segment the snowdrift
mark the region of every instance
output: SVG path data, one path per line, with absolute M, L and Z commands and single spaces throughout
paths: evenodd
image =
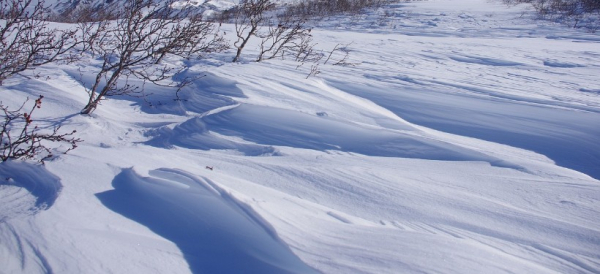
M 0 88 L 0 102 L 12 106 L 43 93 L 45 102 L 36 119 L 46 127 L 61 125 L 66 132 L 76 128 L 83 142 L 77 149 L 41 165 L 30 162 L 9 161 L 0 165 L 0 273 L 600 273 L 600 87 L 596 78 L 600 69 L 600 36 L 529 18 L 525 6 L 508 7 L 484 0 L 433 0 L 398 4 L 355 17 L 339 16 L 322 21 L 310 32 L 324 53 L 338 45 L 350 45 L 349 66 L 322 64 L 318 75 L 308 77 L 311 65 L 282 60 L 252 63 L 258 45 L 249 45 L 240 63 L 230 63 L 233 52 L 227 52 L 202 60 L 192 60 L 186 73 L 198 79 L 174 97 L 175 90 L 147 84 L 144 98 L 117 96 L 106 99 L 91 116 L 77 115 L 88 99 L 85 89 L 100 64 L 92 58 L 72 65 L 54 64 L 6 80 Z M 222 30 L 232 36 L 234 26 L 223 24 Z

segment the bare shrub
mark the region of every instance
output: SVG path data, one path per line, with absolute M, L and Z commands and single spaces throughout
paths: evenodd
M 71 49 L 81 43 L 76 37 L 77 29 L 61 29 L 50 27 L 48 20 L 50 14 L 43 0 L 0 0 L 0 84 L 9 77 L 24 71 L 30 69 L 52 62 L 62 60 L 71 60 L 77 57 L 75 54 L 68 54 Z
M 301 1 L 297 3 L 278 6 L 269 0 L 243 0 L 236 8 L 223 12 L 220 18 L 225 21 L 232 17 L 236 29 L 237 41 L 233 44 L 237 49 L 233 62 L 239 61 L 242 52 L 253 36 L 260 40 L 259 51 L 256 61 L 258 62 L 279 57 L 292 56 L 295 60 L 303 62 L 314 53 L 312 40 L 310 23 L 321 20 L 326 17 L 337 15 L 346 14 L 359 17 L 364 9 L 378 7 L 384 4 L 399 1 L 385 0 L 335 0 L 331 1 L 315 0 Z
M 69 9 L 59 14 L 53 14 L 50 18 L 50 20 L 55 22 L 74 23 L 99 22 L 100 21 L 115 20 L 119 18 L 115 17 L 118 15 L 118 5 L 106 5 L 96 6 L 88 5 L 82 4 L 84 5 L 79 5 L 72 9 Z
M 600 28 L 600 1 L 596 0 L 503 0 L 504 3 L 511 5 L 526 3 L 532 5 L 541 19 L 555 19 L 576 28 L 584 28 L 594 32 Z
M 291 56 L 298 61 L 302 56 L 311 51 L 313 46 L 312 42 L 311 29 L 306 26 L 307 19 L 303 17 L 291 16 L 284 14 L 277 17 L 276 26 L 275 24 L 271 24 L 266 27 L 267 31 L 257 35 L 261 40 L 259 55 L 257 61 L 272 59 L 279 56 L 283 58 L 286 54 Z
M 337 44 L 334 48 L 329 54 L 327 58 L 324 62 L 324 64 L 326 64 L 331 60 L 333 65 L 338 66 L 355 66 L 356 64 L 348 62 L 349 57 L 350 53 L 351 52 L 349 48 L 352 43 L 348 43 L 350 44 L 343 45 Z M 340 52 L 342 56 L 336 60 L 333 59 L 334 55 L 339 55 Z
M 353 63 L 349 62 L 349 58 L 351 50 L 349 48 L 352 43 L 348 43 L 350 44 L 342 45 L 338 44 L 326 55 L 322 53 L 312 53 L 312 57 L 309 60 L 311 64 L 310 70 L 306 78 L 317 75 L 321 73 L 320 66 L 329 64 L 335 66 L 345 66 L 343 67 L 352 66 L 357 66 L 359 63 Z M 303 62 L 298 68 L 305 64 Z
M 348 15 L 356 15 L 361 14 L 364 9 L 371 8 L 375 8 L 394 2 L 402 2 L 395 0 L 332 0 L 328 1 L 318 0 L 307 0 L 287 7 L 286 13 L 298 15 L 315 19 L 320 19 L 333 16 L 345 14 Z
M 236 54 L 232 61 L 236 63 L 239 59 L 241 54 L 251 37 L 255 36 L 261 25 L 270 20 L 270 19 L 266 13 L 274 9 L 275 5 L 271 0 L 242 0 L 239 5 L 233 12 L 234 14 L 234 21 L 237 39 L 233 46 L 237 48 Z
M 17 110 L 10 110 L 0 102 L 0 107 L 1 113 L 4 119 L 0 129 L 0 160 L 3 162 L 12 159 L 36 159 L 42 163 L 46 160 L 54 157 L 49 143 L 64 143 L 71 146 L 61 153 L 65 153 L 77 147 L 77 143 L 83 141 L 72 136 L 77 132 L 74 130 L 68 133 L 59 133 L 60 126 L 55 127 L 49 132 L 43 131 L 33 118 L 34 111 L 42 106 L 42 102 L 43 96 L 40 95 L 35 101 L 34 104 L 29 111 L 22 111 L 28 101 L 25 101 Z
M 91 41 L 90 49 L 93 54 L 102 60 L 102 64 L 93 84 L 89 91 L 89 102 L 80 113 L 88 114 L 95 110 L 101 100 L 108 96 L 127 94 L 131 95 L 141 91 L 142 87 L 130 84 L 128 79 L 134 78 L 160 85 L 165 85 L 179 88 L 190 81 L 172 82 L 164 83 L 164 81 L 185 70 L 186 67 L 169 66 L 163 63 L 164 59 L 170 55 L 186 58 L 200 57 L 204 54 L 220 51 L 227 48 L 223 38 L 216 33 L 213 23 L 204 21 L 197 15 L 190 15 L 187 9 L 175 9 L 171 8 L 172 1 L 144 0 L 136 0 L 125 3 L 123 8 L 116 14 L 117 19 L 111 22 L 101 21 L 87 24 L 84 33 L 85 40 Z M 124 79 L 124 83 L 118 82 Z
M 238 49 L 232 62 L 237 62 L 243 50 L 251 38 L 255 37 L 260 40 L 259 51 L 256 61 L 259 62 L 279 57 L 283 58 L 289 56 L 297 60 L 307 53 L 311 51 L 312 45 L 311 30 L 306 24 L 309 19 L 301 14 L 297 15 L 288 12 L 284 9 L 279 8 L 269 0 L 247 0 L 242 2 L 235 12 L 234 22 L 238 39 L 233 45 Z

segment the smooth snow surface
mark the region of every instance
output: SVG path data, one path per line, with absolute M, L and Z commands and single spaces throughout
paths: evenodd
M 86 102 L 86 89 L 100 64 L 91 57 L 72 65 L 52 65 L 6 80 L 0 88 L 0 100 L 4 105 L 19 106 L 26 97 L 46 96 L 36 118 L 42 126 L 61 125 L 65 133 L 75 128 L 83 142 L 78 148 L 43 165 L 14 161 L 0 164 L 0 273 L 600 273 L 600 35 L 534 19 L 527 6 L 510 7 L 484 0 L 432 0 L 397 4 L 360 16 L 327 18 L 311 31 L 318 48 L 326 54 L 338 44 L 351 50 L 346 66 L 332 65 L 344 55 L 337 51 L 330 62 L 319 66 L 320 73 L 307 78 L 311 65 L 280 59 L 255 64 L 256 44 L 249 44 L 240 63 L 232 64 L 233 50 L 193 63 L 187 74 L 202 77 L 180 92 L 181 100 L 174 100 L 174 91 L 146 84 L 147 99 L 119 96 L 108 98 L 90 117 L 77 114 Z M 220 28 L 233 40 L 233 26 L 224 24 Z

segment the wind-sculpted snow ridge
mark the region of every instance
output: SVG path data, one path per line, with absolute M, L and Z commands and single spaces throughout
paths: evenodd
M 150 131 L 147 135 L 155 137 L 150 141 L 145 143 L 153 146 L 169 148 L 175 145 L 188 148 L 207 150 L 213 149 L 228 150 L 236 151 L 244 155 L 248 156 L 279 155 L 275 147 L 259 145 L 226 139 L 216 135 L 208 130 L 206 125 L 202 120 L 202 118 L 196 117 L 176 126 L 172 130 L 168 127 L 162 127 L 156 130 Z
M 0 163 L 0 195 L 1 199 L 0 208 L 0 223 L 4 222 L 12 218 L 16 218 L 31 215 L 51 207 L 58 197 L 62 189 L 62 185 L 59 178 L 46 170 L 44 166 L 15 161 L 7 161 Z
M 144 98 L 117 96 L 106 98 L 91 116 L 77 115 L 88 99 L 84 86 L 93 82 L 100 60 L 83 54 L 83 61 L 70 65 L 54 64 L 5 80 L 0 88 L 0 102 L 13 107 L 44 92 L 45 100 L 37 119 L 62 125 L 63 130 L 76 130 L 83 142 L 77 149 L 46 162 L 44 168 L 9 162 L 2 170 L 13 178 L 0 186 L 0 215 L 11 212 L 0 224 L 0 273 L 378 273 L 600 273 L 600 184 L 597 179 L 600 160 L 600 88 L 597 75 L 600 70 L 600 34 L 581 32 L 548 22 L 532 20 L 524 6 L 507 7 L 487 0 L 428 0 L 397 4 L 361 15 L 328 17 L 310 31 L 319 52 L 326 56 L 337 46 L 350 50 L 344 65 L 332 65 L 345 55 L 335 51 L 327 64 L 300 64 L 286 58 L 253 63 L 261 44 L 249 41 L 239 64 L 230 62 L 235 52 L 223 52 L 204 60 L 165 58 L 171 64 L 187 64 L 191 67 L 173 80 L 195 79 L 175 96 L 175 90 L 130 78 L 130 84 L 144 86 Z M 14 185 L 33 174 L 35 185 L 60 182 L 62 190 L 45 187 L 32 189 Z M 235 26 L 223 23 L 219 30 L 234 42 Z
M 363 154 L 373 156 L 395 157 L 453 161 L 484 161 L 496 166 L 516 168 L 520 167 L 483 154 L 446 143 L 434 140 L 428 140 L 418 135 L 404 133 L 381 128 L 367 127 L 317 116 L 276 108 L 242 105 L 232 109 L 208 116 L 203 119 L 210 130 L 226 135 L 241 137 L 245 140 L 260 144 L 274 146 L 283 146 L 324 151 L 330 150 Z
M 150 113 L 158 114 L 163 113 L 184 114 L 188 112 L 198 114 L 210 112 L 216 109 L 237 105 L 236 98 L 244 98 L 246 97 L 240 89 L 236 86 L 236 82 L 231 80 L 222 78 L 208 72 L 202 71 L 197 72 L 188 72 L 192 75 L 177 75 L 182 78 L 188 77 L 193 78 L 197 78 L 188 86 L 178 92 L 178 97 L 175 99 L 172 93 L 166 93 L 160 89 L 150 89 L 147 91 L 154 94 L 148 97 L 152 99 L 150 106 L 147 101 L 141 100 L 135 103 L 140 106 L 141 110 Z
M 378 83 L 376 88 L 336 82 L 331 84 L 345 91 L 368 98 L 413 123 L 437 130 L 513 146 L 537 152 L 551 158 L 559 165 L 577 170 L 596 178 L 600 178 L 600 170 L 598 166 L 600 159 L 600 121 L 599 112 L 582 111 L 530 103 L 503 99 L 492 99 L 469 95 L 441 92 L 427 86 L 406 88 L 390 92 L 390 86 Z
M 147 227 L 159 235 L 175 243 L 181 250 L 193 273 L 319 273 L 305 264 L 279 239 L 273 229 L 251 209 L 244 205 L 206 178 L 198 178 L 183 171 L 168 169 L 158 169 L 150 172 L 150 177 L 142 177 L 129 168 L 121 172 L 113 181 L 114 190 L 101 193 L 97 196 L 108 208 Z
M 382 20 L 382 28 L 373 28 L 360 46 L 357 41 L 352 51 L 355 59 L 364 60 L 359 66 L 336 73 L 321 73 L 326 83 L 334 88 L 369 100 L 414 124 L 449 133 L 490 141 L 537 152 L 550 158 L 558 165 L 582 172 L 596 179 L 600 178 L 600 97 L 594 91 L 599 88 L 595 75 L 600 71 L 598 64 L 598 35 L 566 28 L 560 29 L 545 22 L 530 20 L 525 9 L 520 18 L 517 12 L 522 6 L 508 9 L 499 2 L 486 3 L 476 0 L 465 0 L 462 6 L 446 1 L 430 1 L 406 4 L 404 8 L 391 11 Z M 369 24 L 359 24 L 351 29 L 361 31 Z M 364 77 L 350 78 L 342 76 L 355 73 Z M 392 69 L 388 68 L 390 63 L 398 64 Z M 337 37 L 328 32 L 327 37 Z
M 0 273 L 4 273 L 5 269 L 9 273 L 25 273 L 29 271 L 44 273 L 53 273 L 52 268 L 46 258 L 46 254 L 39 250 L 37 241 L 26 235 L 25 229 L 21 230 L 15 227 L 14 223 L 27 222 L 34 216 L 51 208 L 60 194 L 63 187 L 60 178 L 46 170 L 42 165 L 16 161 L 8 161 L 0 163 L 0 258 L 2 258 Z

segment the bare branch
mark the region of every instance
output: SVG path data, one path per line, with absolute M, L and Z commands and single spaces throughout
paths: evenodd
M 77 58 L 78 54 L 69 54 L 70 50 L 82 43 L 77 37 L 77 29 L 65 29 L 51 28 L 47 20 L 50 13 L 44 5 L 44 1 L 32 0 L 1 0 L 0 5 L 0 47 L 0 83 L 10 77 L 21 72 L 55 61 L 72 61 Z
M 48 143 L 67 143 L 70 147 L 61 153 L 65 153 L 76 148 L 78 143 L 83 141 L 78 138 L 71 137 L 77 132 L 74 130 L 68 133 L 59 133 L 60 126 L 55 127 L 49 132 L 42 132 L 41 128 L 38 126 L 32 118 L 35 110 L 41 108 L 43 96 L 40 95 L 30 110 L 25 112 L 21 112 L 28 100 L 26 100 L 17 110 L 10 110 L 0 102 L 1 115 L 3 116 L 4 120 L 0 127 L 0 161 L 4 162 L 10 159 L 36 159 L 43 164 L 45 160 L 53 157 L 52 149 Z
M 275 8 L 275 4 L 268 0 L 242 0 L 239 5 L 234 11 L 234 22 L 236 30 L 237 41 L 233 44 L 237 49 L 236 55 L 233 59 L 233 62 L 237 62 L 245 46 L 252 36 L 255 36 L 259 28 L 268 18 L 266 17 L 268 12 Z
M 85 35 L 92 40 L 89 49 L 96 55 L 102 58 L 103 64 L 89 93 L 89 102 L 80 113 L 88 114 L 95 110 L 100 101 L 107 96 L 127 94 L 131 95 L 142 91 L 140 87 L 130 85 L 128 81 L 120 84 L 120 79 L 132 77 L 147 82 L 174 87 L 180 89 L 181 85 L 189 82 L 172 83 L 165 84 L 164 81 L 188 68 L 165 65 L 162 61 L 168 56 L 177 56 L 185 58 L 201 57 L 205 54 L 221 51 L 227 48 L 223 38 L 216 33 L 213 23 L 203 21 L 200 16 L 189 16 L 188 10 L 178 10 L 171 8 L 172 1 L 145 0 L 127 1 L 122 11 L 117 14 L 118 19 L 111 23 L 105 21 L 93 22 L 86 29 L 90 31 Z

